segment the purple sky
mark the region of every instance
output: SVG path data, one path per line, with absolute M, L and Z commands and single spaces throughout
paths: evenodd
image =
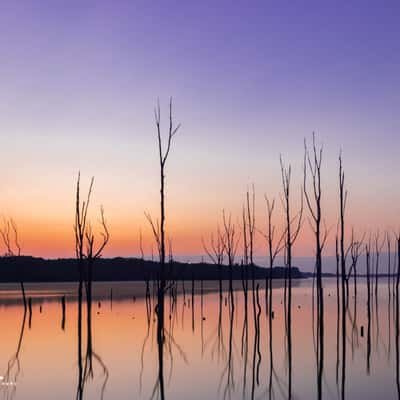
M 174 97 L 176 118 L 183 124 L 168 165 L 168 181 L 171 235 L 176 239 L 178 253 L 192 253 L 201 249 L 201 236 L 215 224 L 223 207 L 238 214 L 248 185 L 254 182 L 259 196 L 259 218 L 263 219 L 262 193 L 279 196 L 279 153 L 295 167 L 294 185 L 300 187 L 303 138 L 315 131 L 325 147 L 325 174 L 327 218 L 334 224 L 337 211 L 337 154 L 343 148 L 347 180 L 351 194 L 350 222 L 372 230 L 397 228 L 400 191 L 398 183 L 400 136 L 399 108 L 400 102 L 400 2 L 313 2 L 177 2 L 106 2 L 8 1 L 0 5 L 0 117 L 3 187 L 0 197 L 0 211 L 15 218 L 25 233 L 26 252 L 46 254 L 69 254 L 64 238 L 71 235 L 74 181 L 79 168 L 86 177 L 96 175 L 96 205 L 104 203 L 114 233 L 111 253 L 136 253 L 136 233 L 141 227 L 150 238 L 143 211 L 156 212 L 158 189 L 153 108 L 158 96 L 164 110 L 170 95 Z

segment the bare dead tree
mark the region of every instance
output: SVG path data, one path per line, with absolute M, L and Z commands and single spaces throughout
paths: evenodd
M 245 219 L 247 219 L 248 243 L 248 254 L 250 265 L 251 270 L 252 292 L 253 316 L 254 321 L 256 321 L 256 307 L 255 284 L 255 276 L 254 253 L 254 248 L 255 226 L 255 189 L 253 184 L 252 187 L 251 201 L 250 198 L 250 193 L 247 189 L 246 196 L 246 202 Z M 247 295 L 247 275 L 246 277 L 246 297 Z M 244 233 L 246 233 L 246 229 L 244 229 Z
M 214 265 L 216 265 L 218 269 L 219 279 L 219 296 L 222 301 L 222 271 L 221 271 L 224 259 L 225 249 L 225 241 L 219 227 L 217 227 L 215 238 L 212 232 L 210 236 L 209 245 L 208 246 L 202 237 L 202 242 L 203 248 L 207 255 L 210 259 Z
M 75 214 L 74 232 L 75 236 L 75 251 L 78 264 L 79 275 L 78 294 L 78 322 L 77 326 L 78 330 L 78 376 L 77 399 L 80 400 L 83 398 L 83 393 L 85 382 L 84 378 L 83 363 L 82 334 L 82 305 L 83 293 L 84 277 L 85 273 L 84 268 L 85 256 L 84 249 L 84 243 L 87 226 L 87 216 L 94 179 L 92 176 L 86 200 L 81 202 L 80 195 L 80 172 L 78 175 L 76 189 Z
M 10 221 L 4 219 L 2 228 L 0 230 L 1 236 L 6 249 L 5 255 L 6 257 L 15 256 L 15 254 L 12 245 L 10 235 Z
M 5 255 L 7 257 L 21 257 L 21 245 L 19 239 L 18 229 L 15 221 L 11 218 L 7 219 L 9 220 L 3 219 L 3 225 L 0 229 L 0 233 L 6 250 Z M 20 272 L 20 284 L 23 301 L 25 311 L 27 307 L 27 302 L 26 298 L 24 285 L 23 278 L 22 274 Z M 12 240 L 11 235 L 13 235 L 14 241 Z
M 287 334 L 288 356 L 288 373 L 289 377 L 288 388 L 288 396 L 291 400 L 292 392 L 292 334 L 291 330 L 292 308 L 292 249 L 301 229 L 303 212 L 303 190 L 301 194 L 301 204 L 299 212 L 293 217 L 291 210 L 291 168 L 290 164 L 286 169 L 281 156 L 280 160 L 282 180 L 283 194 L 284 195 L 282 201 L 285 214 L 285 225 L 286 239 L 285 246 L 286 266 L 288 274 L 287 321 Z
M 345 177 L 342 162 L 342 156 L 340 152 L 339 159 L 339 190 L 340 212 L 339 222 L 340 240 L 340 254 L 341 276 L 341 282 L 342 314 L 342 373 L 341 396 L 343 400 L 345 396 L 345 379 L 346 357 L 346 320 L 345 316 L 346 308 L 346 293 L 345 289 L 346 273 L 346 265 L 345 242 L 345 212 L 347 200 L 347 191 L 345 188 Z
M 18 230 L 17 226 L 15 222 L 12 218 L 6 219 L 4 218 L 3 222 L 3 226 L 0 228 L 0 232 L 4 245 L 6 249 L 5 256 L 12 257 L 21 256 L 21 245 L 19 241 L 19 237 Z M 11 235 L 14 235 L 12 240 Z M 14 238 L 14 243 L 12 242 Z
M 346 297 L 347 299 L 346 306 L 348 306 L 349 292 L 349 281 L 352 273 L 353 274 L 354 284 L 354 293 L 355 301 L 356 303 L 357 291 L 357 268 L 358 260 L 361 254 L 364 242 L 365 236 L 365 232 L 360 239 L 357 239 L 355 235 L 354 228 L 352 228 L 351 237 L 350 243 L 345 253 L 345 259 L 347 260 L 349 253 L 351 257 L 351 262 L 350 267 L 346 275 L 346 280 L 345 278 L 346 286 Z
M 227 257 L 229 270 L 229 283 L 230 301 L 232 309 L 234 309 L 233 284 L 233 269 L 235 262 L 236 255 L 240 237 L 237 233 L 235 224 L 232 222 L 232 218 L 230 213 L 227 217 L 223 209 L 222 215 L 223 214 L 224 240 L 225 249 L 225 253 Z
M 102 229 L 100 233 L 101 239 L 97 246 L 95 236 L 88 218 L 88 213 L 90 201 L 94 183 L 94 177 L 91 179 L 87 195 L 85 200 L 81 201 L 80 190 L 80 172 L 78 175 L 76 188 L 74 232 L 75 236 L 75 251 L 78 264 L 79 274 L 78 297 L 78 379 L 77 398 L 82 400 L 85 383 L 89 377 L 93 377 L 93 355 L 96 360 L 102 360 L 93 352 L 92 331 L 91 327 L 92 323 L 91 317 L 93 266 L 94 262 L 101 257 L 104 249 L 108 242 L 110 237 L 105 220 L 103 206 L 100 210 L 101 221 L 100 222 Z M 85 362 L 85 366 L 83 366 L 82 328 L 82 310 L 83 290 L 84 284 L 86 289 L 87 309 L 87 344 Z
M 163 149 L 163 143 L 161 131 L 161 111 L 159 101 L 154 112 L 155 114 L 155 119 L 157 134 L 158 147 L 160 171 L 160 224 L 158 221 L 154 224 L 150 215 L 146 212 L 146 216 L 151 225 L 155 239 L 159 248 L 161 271 L 161 275 L 163 275 L 163 268 L 165 267 L 166 253 L 165 214 L 165 170 L 166 164 L 170 151 L 173 138 L 179 129 L 181 124 L 174 126 L 172 114 L 172 98 L 170 98 L 169 107 L 169 125 L 166 149 Z
M 75 243 L 75 251 L 77 260 L 82 264 L 85 258 L 85 239 L 87 231 L 87 216 L 92 192 L 94 183 L 94 177 L 92 177 L 90 183 L 86 199 L 87 200 L 81 201 L 80 190 L 80 171 L 78 174 L 76 189 L 75 210 L 75 221 L 74 225 Z M 84 276 L 82 267 L 82 282 Z
M 15 222 L 11 217 L 10 219 L 10 223 L 13 231 L 14 237 L 14 241 L 17 252 L 16 253 L 17 256 L 21 256 L 21 244 L 20 246 L 18 231 L 17 226 Z
M 323 150 L 322 146 L 317 149 L 315 139 L 315 135 L 313 132 L 312 143 L 312 152 L 311 156 L 307 146 L 306 140 L 304 140 L 304 162 L 303 167 L 304 177 L 303 188 L 306 201 L 311 218 L 310 224 L 314 234 L 316 247 L 315 252 L 315 266 L 317 282 L 317 291 L 318 339 L 318 399 L 322 399 L 322 382 L 323 370 L 324 348 L 324 303 L 322 279 L 322 254 L 326 241 L 328 235 L 328 231 L 325 224 L 324 231 L 322 225 L 322 212 L 321 201 L 322 197 L 321 176 L 321 170 Z M 307 172 L 309 171 L 311 179 L 311 187 L 310 194 L 308 189 Z
M 160 271 L 156 311 L 157 313 L 157 337 L 159 360 L 159 373 L 157 385 L 159 386 L 160 393 L 162 400 L 164 397 L 164 374 L 163 369 L 164 339 L 165 335 L 164 328 L 164 298 L 167 287 L 165 274 L 166 254 L 166 241 L 165 222 L 166 218 L 165 207 L 165 173 L 166 165 L 171 148 L 173 138 L 180 128 L 180 124 L 176 125 L 174 124 L 172 112 L 172 98 L 170 98 L 169 107 L 169 122 L 166 147 L 163 149 L 163 142 L 161 130 L 161 111 L 159 101 L 154 111 L 155 117 L 155 121 L 157 133 L 158 151 L 160 171 L 160 218 L 155 224 L 149 213 L 145 214 L 151 226 L 155 240 L 157 244 L 159 255 Z

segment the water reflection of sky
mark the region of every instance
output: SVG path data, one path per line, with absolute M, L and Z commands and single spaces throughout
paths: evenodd
M 225 396 L 234 399 L 250 398 L 254 388 L 254 398 L 268 398 L 269 360 L 268 320 L 265 315 L 265 299 L 263 290 L 258 293 L 262 309 L 260 317 L 260 362 L 257 345 L 254 353 L 254 325 L 252 302 L 249 294 L 247 364 L 245 368 L 246 346 L 242 346 L 243 322 L 243 294 L 239 289 L 235 294 L 236 305 L 232 333 L 232 378 L 227 389 L 227 366 L 230 323 L 228 309 L 224 301 L 222 307 L 222 343 L 217 336 L 219 302 L 218 293 L 206 293 L 203 299 L 203 315 L 201 315 L 201 299 L 197 290 L 195 295 L 194 332 L 192 326 L 191 282 L 186 282 L 186 305 L 183 304 L 183 295 L 178 295 L 177 310 L 166 322 L 167 336 L 165 350 L 165 382 L 167 399 L 221 399 Z M 93 304 L 93 326 L 94 348 L 105 364 L 109 374 L 104 398 L 123 399 L 140 398 L 149 399 L 156 382 L 158 365 L 155 322 L 152 317 L 148 328 L 145 302 L 142 296 L 143 284 L 113 283 L 113 308 L 110 303 L 110 284 L 96 284 L 97 299 Z M 77 375 L 77 305 L 72 296 L 67 302 L 65 332 L 61 328 L 61 295 L 73 293 L 74 284 L 43 285 L 42 297 L 37 284 L 27 290 L 27 294 L 36 296 L 30 330 L 26 319 L 18 359 L 20 371 L 14 388 L 0 386 L 0 395 L 6 397 L 13 390 L 16 399 L 24 399 L 71 399 L 76 395 Z M 371 340 L 371 375 L 366 374 L 367 341 L 366 286 L 361 280 L 358 292 L 355 329 L 353 329 L 354 313 L 354 300 L 351 296 L 347 317 L 346 364 L 346 399 L 396 398 L 394 314 L 393 301 L 388 303 L 386 280 L 381 280 L 379 302 L 372 301 Z M 300 399 L 316 398 L 316 360 L 312 329 L 311 296 L 311 279 L 300 283 L 293 291 L 293 398 Z M 325 356 L 323 386 L 323 399 L 340 398 L 336 380 L 336 329 L 337 325 L 336 302 L 336 280 L 325 281 Z M 14 356 L 18 345 L 23 319 L 23 304 L 9 303 L 10 293 L 18 294 L 17 288 L 9 284 L 0 292 L 2 328 L 0 332 L 0 375 L 4 376 L 10 359 Z M 283 299 L 283 290 L 277 286 L 274 291 L 273 350 L 274 365 L 273 388 L 275 398 L 286 398 L 288 378 L 286 364 Z M 95 362 L 93 379 L 88 381 L 85 390 L 85 398 L 98 400 L 104 380 L 104 370 Z M 364 326 L 364 337 L 360 336 L 360 326 Z M 210 283 L 204 283 L 206 292 L 210 289 Z M 169 310 L 169 298 L 166 297 L 166 310 Z M 339 383 L 341 379 L 341 362 L 340 358 Z

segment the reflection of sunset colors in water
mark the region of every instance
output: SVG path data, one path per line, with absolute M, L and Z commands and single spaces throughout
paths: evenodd
M 164 376 L 167 399 L 221 399 L 230 395 L 232 399 L 250 398 L 253 390 L 255 398 L 268 398 L 269 364 L 268 320 L 265 315 L 265 292 L 260 289 L 259 298 L 262 309 L 260 319 L 260 343 L 254 346 L 254 323 L 251 292 L 249 292 L 248 327 L 248 343 L 243 342 L 243 294 L 241 290 L 235 291 L 235 313 L 233 321 L 231 375 L 228 388 L 229 314 L 224 298 L 222 306 L 222 338 L 218 341 L 218 321 L 219 299 L 217 292 L 209 292 L 211 284 L 217 287 L 217 283 L 204 282 L 203 316 L 201 312 L 200 282 L 196 282 L 194 333 L 192 327 L 191 282 L 186 282 L 186 305 L 183 304 L 183 294 L 178 294 L 176 312 L 169 318 L 170 297 L 166 296 L 166 334 Z M 69 284 L 27 285 L 27 295 L 32 296 L 33 312 L 30 330 L 26 318 L 18 356 L 9 375 L 11 383 L 16 375 L 15 385 L 0 384 L 0 395 L 5 398 L 13 392 L 16 399 L 70 399 L 75 397 L 77 384 L 77 305 L 74 299 L 76 285 Z M 143 297 L 145 284 L 140 283 L 96 284 L 93 302 L 93 329 L 94 349 L 107 368 L 108 377 L 104 394 L 105 399 L 150 398 L 157 378 L 158 362 L 156 336 L 156 323 L 152 315 L 148 328 L 145 301 Z M 394 310 L 393 297 L 389 306 L 386 286 L 382 283 L 378 303 L 372 300 L 370 376 L 367 375 L 367 312 L 365 283 L 360 279 L 357 302 L 356 321 L 354 326 L 354 299 L 350 298 L 347 316 L 346 399 L 396 398 Z M 316 398 L 317 387 L 316 357 L 312 329 L 311 280 L 296 282 L 293 291 L 293 398 L 300 399 Z M 0 316 L 3 325 L 0 334 L 0 375 L 5 378 L 9 361 L 15 357 L 23 322 L 23 307 L 16 285 L 2 285 Z M 323 399 L 337 399 L 340 391 L 336 383 L 336 317 L 336 280 L 325 280 L 325 362 L 323 382 Z M 287 375 L 285 345 L 283 290 L 277 287 L 273 292 L 274 311 L 273 330 L 273 353 L 275 370 L 272 377 L 273 391 L 276 399 L 287 398 Z M 106 376 L 99 363 L 94 362 L 94 377 L 86 384 L 84 398 L 98 399 Z M 65 331 L 61 329 L 62 316 L 61 297 L 64 293 L 67 297 Z M 109 296 L 111 286 L 113 290 L 112 310 Z

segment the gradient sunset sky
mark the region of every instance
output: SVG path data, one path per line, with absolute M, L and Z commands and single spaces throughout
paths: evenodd
M 316 132 L 318 143 L 324 144 L 324 212 L 329 226 L 335 226 L 338 210 L 338 153 L 342 149 L 349 195 L 348 224 L 360 231 L 398 229 L 400 210 L 400 118 L 400 5 L 399 1 L 373 2 L 241 2 L 31 1 L 4 1 L 0 7 L 0 86 L 1 172 L 0 213 L 5 217 L 13 217 L 18 224 L 24 253 L 48 257 L 73 256 L 74 183 L 80 169 L 85 184 L 95 175 L 92 209 L 94 222 L 100 203 L 104 205 L 112 239 L 105 256 L 138 254 L 138 234 L 142 229 L 146 254 L 150 253 L 152 238 L 143 211 L 157 215 L 159 198 L 158 163 L 153 109 L 159 97 L 165 129 L 169 95 L 174 98 L 174 117 L 182 126 L 174 141 L 167 167 L 168 236 L 172 237 L 174 252 L 181 255 L 202 254 L 201 236 L 207 236 L 220 220 L 223 207 L 238 219 L 247 188 L 254 183 L 257 195 L 257 226 L 262 230 L 265 225 L 264 193 L 279 200 L 280 186 L 279 154 L 293 166 L 293 201 L 298 203 L 302 181 L 303 140 Z M 307 222 L 295 250 L 298 255 L 312 255 L 312 241 L 309 228 Z M 265 251 L 260 241 L 256 251 L 261 254 Z M 283 216 L 276 214 L 278 224 Z

